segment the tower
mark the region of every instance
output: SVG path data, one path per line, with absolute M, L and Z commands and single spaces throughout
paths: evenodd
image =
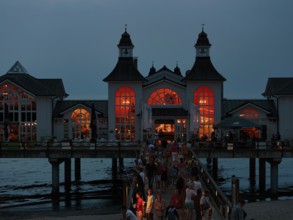
M 108 95 L 109 99 L 108 104 L 108 117 L 109 139 L 111 139 L 132 141 L 140 139 L 139 132 L 140 120 L 136 117 L 141 108 L 140 102 L 142 97 L 142 83 L 146 80 L 137 69 L 137 64 L 136 59 L 133 58 L 133 50 L 134 46 L 128 33 L 126 27 L 124 32 L 121 36 L 118 46 L 119 54 L 117 63 L 112 71 L 103 81 L 108 82 Z
M 202 30 L 198 35 L 198 37 L 194 46 L 196 50 L 196 55 L 194 64 L 191 70 L 187 71 L 186 75 L 183 80 L 186 82 L 186 97 L 190 104 L 190 110 L 194 104 L 198 110 L 199 108 L 200 119 L 200 123 L 199 128 L 196 129 L 200 136 L 205 136 L 210 137 L 213 130 L 213 124 L 221 120 L 221 114 L 223 94 L 223 83 L 226 79 L 216 70 L 211 61 L 210 56 L 210 49 L 211 45 L 209 41 L 208 36 L 204 31 L 203 27 Z M 195 133 L 192 124 L 190 124 L 190 132 Z

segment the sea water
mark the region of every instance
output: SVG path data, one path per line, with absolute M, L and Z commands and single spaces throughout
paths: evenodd
M 55 207 L 50 198 L 52 179 L 52 166 L 47 159 L 14 159 L 0 158 L 0 210 L 13 208 L 14 211 L 27 209 L 31 210 L 35 209 L 40 210 L 53 210 Z M 113 187 L 112 159 L 81 159 L 81 181 L 77 184 L 72 184 L 71 191 L 74 194 L 67 200 L 65 199 L 58 203 L 58 209 L 85 209 L 93 207 L 97 208 L 110 210 L 109 207 L 116 209 L 121 206 L 122 196 L 119 199 L 106 196 Z M 249 191 L 252 187 L 249 180 L 249 159 L 218 159 L 219 177 L 222 179 L 219 185 L 225 194 L 231 193 L 231 179 L 232 175 L 236 176 L 239 180 L 240 184 L 239 186 L 241 191 Z M 279 166 L 279 177 L 278 181 L 279 189 L 293 191 L 293 158 L 288 159 L 283 159 Z M 130 175 L 131 170 L 135 165 L 134 159 L 123 159 L 123 166 L 118 173 L 118 179 Z M 64 193 L 64 163 L 60 163 L 60 192 Z M 270 188 L 270 165 L 266 162 L 266 189 Z M 258 159 L 256 159 L 256 183 L 253 187 L 258 188 Z M 74 161 L 72 158 L 72 170 L 71 177 L 74 182 Z M 119 192 L 122 195 L 122 191 Z

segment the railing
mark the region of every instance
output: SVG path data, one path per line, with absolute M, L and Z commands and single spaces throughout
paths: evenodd
M 86 145 L 75 145 L 71 142 L 67 142 L 41 143 L 36 143 L 33 145 L 25 145 L 25 147 L 22 145 L 9 146 L 3 145 L 0 149 L 0 158 L 136 158 L 137 152 L 139 152 L 141 147 L 141 143 L 137 142 L 118 142 L 108 141 L 101 143 L 89 143 Z
M 226 196 L 219 188 L 209 173 L 199 160 L 197 159 L 195 154 L 192 152 L 195 157 L 198 172 L 200 173 L 199 178 L 200 176 L 201 181 L 206 188 L 209 189 L 211 198 L 213 202 L 214 207 L 219 214 L 222 220 L 223 219 L 229 219 L 232 207 L 232 203 L 231 202 Z

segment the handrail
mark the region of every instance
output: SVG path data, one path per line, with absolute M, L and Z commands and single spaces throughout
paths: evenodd
M 229 219 L 232 207 L 232 203 L 231 202 L 227 197 L 221 190 L 217 185 L 217 184 L 206 169 L 202 164 L 197 158 L 193 151 L 192 153 L 195 158 L 196 163 L 196 167 L 200 174 L 199 177 L 204 186 L 209 189 L 211 198 L 213 202 L 217 212 L 221 215 L 221 219 Z

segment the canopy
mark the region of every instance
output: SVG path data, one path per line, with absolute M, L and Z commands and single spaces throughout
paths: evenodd
M 245 118 L 239 117 L 228 117 L 216 124 L 214 126 L 215 129 L 222 128 L 229 129 L 233 129 L 250 128 L 260 128 L 260 125 L 257 124 Z

